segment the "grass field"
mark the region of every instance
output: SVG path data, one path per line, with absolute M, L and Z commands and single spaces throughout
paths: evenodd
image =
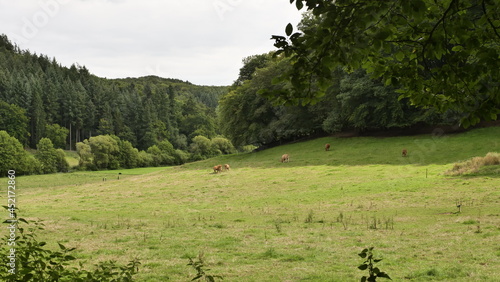
M 363 248 L 373 246 L 376 257 L 384 259 L 377 265 L 396 281 L 500 281 L 500 169 L 496 166 L 473 175 L 453 177 L 443 175 L 455 162 L 492 152 L 500 152 L 500 127 L 475 130 L 456 135 L 441 134 L 406 137 L 376 138 L 324 138 L 282 146 L 254 153 L 232 155 L 173 167 L 29 176 L 17 177 L 19 216 L 44 220 L 47 229 L 39 235 L 55 248 L 58 242 L 77 248 L 76 255 L 86 264 L 112 259 L 124 263 L 137 257 L 142 263 L 137 281 L 189 281 L 197 274 L 188 264 L 188 258 L 203 252 L 210 274 L 223 276 L 225 281 L 357 281 L 366 273 L 356 268 L 364 261 L 357 255 Z M 225 163 L 231 164 L 231 171 L 215 174 L 211 171 L 212 166 Z M 290 153 L 290 163 L 280 163 L 282 153 Z M 332 144 L 332 151 L 324 152 L 324 143 Z M 409 157 L 401 157 L 402 148 L 408 149 Z M 458 213 L 457 203 L 462 203 Z

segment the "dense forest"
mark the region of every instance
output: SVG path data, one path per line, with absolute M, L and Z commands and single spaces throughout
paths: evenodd
M 256 55 L 245 58 L 244 67 L 240 69 L 240 75 L 228 93 L 222 96 L 219 102 L 219 117 L 226 122 L 221 123 L 221 131 L 237 146 L 248 144 L 255 144 L 259 145 L 284 142 L 312 135 L 321 135 L 344 131 L 355 131 L 361 133 L 374 130 L 379 131 L 440 124 L 457 124 L 460 115 L 450 110 L 440 114 L 433 107 L 417 108 L 407 99 L 401 98 L 396 89 L 390 86 L 385 86 L 382 81 L 372 79 L 361 68 L 352 72 L 347 72 L 340 68 L 331 72 L 331 85 L 318 103 L 304 105 L 300 102 L 293 104 L 278 104 L 271 102 L 276 93 L 286 94 L 291 87 L 289 82 L 276 80 L 280 75 L 288 71 L 291 67 L 289 60 L 283 56 L 277 56 L 273 53 Z
M 319 103 L 304 105 L 299 104 L 289 105 L 272 103 L 269 96 L 273 93 L 285 93 L 293 86 L 285 82 L 274 79 L 290 69 L 291 63 L 283 56 L 275 56 L 273 52 L 243 58 L 243 67 L 232 86 L 198 86 L 186 81 L 149 76 L 138 78 L 108 79 L 95 76 L 84 66 L 74 65 L 68 68 L 59 64 L 56 59 L 21 49 L 2 34 L 0 41 L 0 142 L 4 145 L 0 152 L 3 162 L 0 168 L 6 171 L 14 167 L 21 173 L 45 173 L 68 170 L 63 150 L 77 150 L 80 161 L 78 169 L 109 169 L 178 164 L 186 162 L 284 142 L 311 135 L 328 134 L 345 130 L 363 131 L 457 122 L 457 115 L 451 112 L 439 114 L 432 108 L 416 108 L 406 99 L 400 99 L 396 89 L 372 79 L 362 69 L 351 72 L 337 69 L 331 73 L 331 86 Z M 32 148 L 35 154 L 19 152 Z

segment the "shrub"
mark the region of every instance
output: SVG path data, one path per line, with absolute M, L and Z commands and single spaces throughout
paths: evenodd
M 119 155 L 119 162 L 121 167 L 128 168 L 134 168 L 138 166 L 139 152 L 137 149 L 132 146 L 131 142 L 124 140 L 119 140 L 118 142 L 120 150 Z
M 216 137 L 211 140 L 212 144 L 212 146 L 224 154 L 231 154 L 236 153 L 236 150 L 233 145 L 228 139 L 221 137 Z
M 37 152 L 35 156 L 39 160 L 42 165 L 42 173 L 54 173 L 58 171 L 58 162 L 60 162 L 60 157 L 57 152 L 53 145 L 51 140 L 47 138 L 42 138 L 37 145 Z
M 65 148 L 66 142 L 67 137 L 69 133 L 68 129 L 57 124 L 52 124 L 50 125 L 46 125 L 45 136 L 51 140 L 55 148 L 61 148 L 61 149 Z
M 79 156 L 79 166 L 84 167 L 91 163 L 92 159 L 92 154 L 90 145 L 88 144 L 88 140 L 83 141 L 85 142 L 78 142 L 76 145 L 77 153 Z
M 181 165 L 179 164 L 183 164 L 189 161 L 190 157 L 190 155 L 189 153 L 182 150 L 177 149 L 174 153 L 175 163 Z
M 22 145 L 16 138 L 12 137 L 5 131 L 0 131 L 0 177 L 5 177 L 8 170 L 15 170 L 17 174 L 27 174 L 34 173 L 30 170 L 29 163 L 29 158 L 27 153 L 24 149 Z
M 138 158 L 137 165 L 140 167 L 147 167 L 152 165 L 153 163 L 153 159 L 152 155 L 144 151 L 140 151 L 138 154 Z
M 95 166 L 99 169 L 115 169 L 119 167 L 119 161 L 117 157 L 120 149 L 117 140 L 109 135 L 101 135 L 97 136 L 88 138 L 88 144 L 90 145 L 93 156 L 93 162 Z
M 67 160 L 66 159 L 66 155 L 63 149 L 57 149 L 55 150 L 56 154 L 56 168 L 58 172 L 68 172 L 69 170 L 69 164 Z

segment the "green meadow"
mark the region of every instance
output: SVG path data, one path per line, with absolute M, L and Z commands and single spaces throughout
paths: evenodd
M 444 174 L 456 162 L 493 152 L 500 152 L 500 127 L 473 130 L 459 134 L 443 134 L 438 130 L 432 135 L 381 138 L 367 137 L 339 138 L 329 137 L 284 145 L 259 152 L 230 155 L 174 167 L 73 173 L 17 177 L 19 216 L 44 222 L 45 230 L 39 233 L 40 240 L 47 240 L 49 247 L 57 249 L 57 242 L 76 249 L 75 256 L 86 265 L 112 259 L 124 264 L 137 257 L 141 263 L 137 281 L 189 281 L 197 274 L 188 264 L 188 258 L 204 254 L 208 274 L 223 276 L 224 281 L 357 281 L 368 273 L 357 268 L 363 261 L 357 254 L 364 248 L 374 246 L 375 257 L 384 259 L 376 265 L 395 281 L 498 281 L 500 272 L 500 166 L 486 167 L 476 174 L 461 176 L 448 176 Z M 229 163 L 232 170 L 216 174 L 212 170 L 213 165 Z M 280 163 L 280 156 L 286 152 L 290 155 L 290 163 Z M 324 151 L 324 143 L 332 144 L 331 151 Z M 408 149 L 408 157 L 401 157 L 402 148 Z M 2 237 L 8 232 L 2 229 Z

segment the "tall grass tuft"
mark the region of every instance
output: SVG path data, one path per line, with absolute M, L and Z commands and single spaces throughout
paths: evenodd
M 444 174 L 453 176 L 479 172 L 478 171 L 484 166 L 500 165 L 500 153 L 492 152 L 488 152 L 485 157 L 474 157 L 470 159 L 463 162 L 455 163 L 452 169 L 448 171 Z

